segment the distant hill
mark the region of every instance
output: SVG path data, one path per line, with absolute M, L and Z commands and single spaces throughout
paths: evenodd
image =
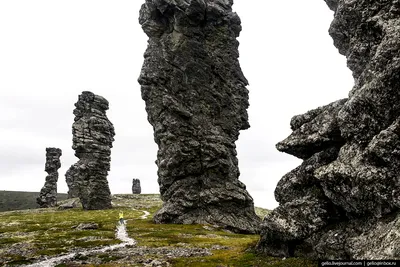
M 39 196 L 39 192 L 33 192 L 11 191 L 6 191 L 0 190 L 0 212 L 5 211 L 19 210 L 30 209 L 34 209 L 38 208 L 38 206 L 35 199 Z M 67 199 L 68 194 L 62 193 L 58 193 L 58 201 Z

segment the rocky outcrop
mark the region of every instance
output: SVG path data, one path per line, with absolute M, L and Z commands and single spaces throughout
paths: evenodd
M 62 154 L 61 149 L 57 148 L 46 148 L 46 157 L 45 170 L 48 174 L 45 181 L 44 187 L 41 189 L 39 197 L 36 200 L 40 207 L 43 208 L 54 207 L 57 203 L 57 188 L 58 174 L 58 170 L 61 166 L 60 158 Z
M 113 125 L 108 119 L 106 115 L 106 111 L 109 107 L 108 101 L 102 97 L 94 94 L 91 92 L 85 91 L 79 96 L 79 100 L 75 105 L 74 113 L 75 117 L 73 125 L 73 145 L 72 147 L 75 151 L 75 156 L 79 158 L 79 161 L 73 165 L 66 173 L 66 178 L 69 189 L 69 197 L 74 197 L 78 195 L 84 209 L 90 210 L 94 210 L 111 208 L 111 195 L 107 179 L 108 171 L 110 170 L 111 152 L 112 144 L 115 134 Z
M 78 198 L 69 198 L 68 201 L 66 201 L 58 206 L 57 210 L 63 210 L 76 208 L 80 206 L 80 203 Z
M 348 67 L 352 70 L 355 84 L 347 98 L 294 117 L 291 122 L 293 133 L 277 145 L 277 149 L 305 160 L 302 165 L 284 176 L 278 184 L 274 194 L 280 206 L 264 218 L 258 249 L 267 254 L 278 256 L 304 255 L 324 259 L 400 259 L 400 151 L 400 58 L 400 1 L 366 1 L 325 0 L 335 14 L 329 31 L 339 52 L 347 57 Z
M 67 171 L 65 175 L 66 178 L 66 182 L 69 189 L 68 192 L 68 198 L 75 198 L 79 197 L 79 193 L 77 185 L 78 184 L 77 179 L 77 175 L 78 173 L 76 168 L 75 165 L 72 165 Z
M 208 223 L 220 225 L 238 232 L 258 232 L 259 220 L 254 211 L 253 199 L 246 190 L 245 185 L 238 180 L 239 175 L 238 162 L 235 143 L 239 135 L 239 131 L 249 128 L 247 109 L 248 105 L 248 91 L 245 87 L 248 83 L 241 70 L 238 60 L 239 55 L 237 38 L 241 30 L 241 23 L 237 14 L 232 11 L 233 0 L 195 0 L 183 1 L 161 0 L 146 0 L 141 9 L 139 21 L 149 38 L 147 51 L 139 80 L 141 87 L 142 97 L 145 101 L 148 119 L 154 130 L 155 141 L 158 145 L 157 161 L 160 192 L 164 205 L 154 216 L 155 223 Z
M 140 179 L 136 179 L 134 178 L 132 182 L 132 193 L 135 194 L 141 194 L 141 190 Z

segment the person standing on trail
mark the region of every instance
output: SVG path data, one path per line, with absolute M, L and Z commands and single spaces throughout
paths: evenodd
M 124 212 L 120 211 L 119 216 L 119 220 L 120 224 L 123 224 L 124 222 L 123 213 Z

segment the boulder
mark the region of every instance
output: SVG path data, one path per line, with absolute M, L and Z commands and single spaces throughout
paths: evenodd
M 77 230 L 95 230 L 99 228 L 99 225 L 97 223 L 91 222 L 89 223 L 81 223 L 78 225 L 71 227 Z
M 77 198 L 72 198 L 74 199 L 69 199 L 65 201 L 62 204 L 58 205 L 58 209 L 60 210 L 71 209 L 78 207 L 80 204 L 79 199 Z

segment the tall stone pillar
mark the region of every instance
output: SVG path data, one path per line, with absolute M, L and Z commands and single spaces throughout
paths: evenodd
M 75 151 L 75 156 L 79 158 L 78 162 L 71 166 L 66 175 L 69 192 L 71 196 L 76 193 L 80 198 L 83 208 L 89 210 L 94 210 L 111 208 L 111 195 L 107 179 L 108 172 L 110 168 L 112 141 L 113 143 L 115 134 L 113 124 L 107 119 L 106 112 L 110 106 L 106 99 L 91 92 L 85 91 L 79 96 L 79 100 L 75 105 L 74 113 L 75 117 L 72 130 L 73 136 L 73 145 L 72 147 Z
M 41 189 L 39 197 L 37 198 L 37 202 L 41 208 L 54 207 L 57 203 L 57 188 L 58 174 L 58 170 L 61 166 L 60 158 L 62 154 L 61 149 L 57 148 L 46 148 L 46 157 L 45 170 L 48 174 L 45 181 L 44 187 Z
M 235 143 L 239 135 L 239 131 L 249 128 L 247 109 L 249 105 L 248 98 L 247 81 L 241 70 L 238 59 L 239 55 L 237 38 L 241 30 L 241 23 L 237 14 L 232 11 L 233 0 L 194 0 L 184 1 L 162 0 L 146 0 L 141 9 L 139 21 L 149 38 L 148 47 L 144 55 L 144 62 L 139 80 L 141 87 L 142 97 L 145 101 L 148 119 L 154 130 L 154 137 L 159 149 L 157 155 L 158 179 L 163 206 L 154 216 L 155 223 L 180 223 L 184 224 L 201 223 L 216 224 L 237 232 L 258 232 L 260 219 L 255 215 L 253 200 L 247 191 L 245 186 L 239 179 L 238 161 Z
M 140 179 L 136 179 L 134 178 L 132 182 L 132 193 L 135 194 L 141 194 L 141 188 Z

